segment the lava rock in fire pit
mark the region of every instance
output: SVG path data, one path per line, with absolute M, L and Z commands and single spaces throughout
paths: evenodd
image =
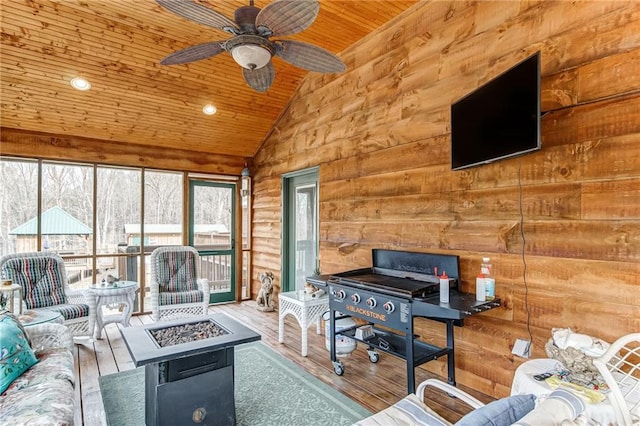
M 164 347 L 206 339 L 212 338 L 228 334 L 227 331 L 212 321 L 204 321 L 193 323 L 168 327 L 160 329 L 151 330 L 150 333 L 160 347 Z

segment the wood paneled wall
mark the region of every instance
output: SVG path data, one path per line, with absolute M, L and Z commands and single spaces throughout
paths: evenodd
M 320 264 L 323 274 L 371 265 L 371 248 L 387 248 L 460 255 L 463 290 L 474 292 L 474 279 L 483 256 L 491 257 L 496 277 L 496 292 L 503 302 L 503 308 L 469 318 L 464 327 L 456 329 L 457 381 L 497 397 L 508 395 L 515 368 L 523 361 L 510 353 L 516 338 L 533 338 L 533 357 L 542 357 L 552 327 L 564 327 L 612 341 L 623 334 L 640 331 L 640 18 L 640 3 L 631 1 L 551 2 L 547 1 L 497 2 L 423 1 L 343 54 L 349 70 L 340 76 L 308 75 L 254 160 L 253 272 L 269 270 L 280 277 L 281 174 L 320 165 Z M 542 151 L 462 171 L 450 171 L 450 104 L 538 50 L 542 51 Z M 418 334 L 438 344 L 444 344 L 444 325 L 418 319 Z M 444 359 L 422 366 L 446 378 Z M 254 295 L 260 284 L 254 281 Z
M 0 155 L 67 161 L 91 162 L 121 166 L 142 167 L 213 174 L 230 175 L 238 176 L 248 159 L 241 157 L 206 153 L 187 150 L 180 150 L 158 146 L 138 145 L 125 142 L 104 140 L 87 137 L 83 137 L 37 132 L 12 128 L 0 127 Z

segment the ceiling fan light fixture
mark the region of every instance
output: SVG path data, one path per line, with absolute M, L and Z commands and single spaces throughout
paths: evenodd
M 272 54 L 269 50 L 261 46 L 253 44 L 242 44 L 234 47 L 231 51 L 232 56 L 237 63 L 244 68 L 249 69 L 259 69 L 268 64 L 271 59 Z

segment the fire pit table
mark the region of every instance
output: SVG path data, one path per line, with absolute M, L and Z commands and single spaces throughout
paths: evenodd
M 120 329 L 135 366 L 145 366 L 145 425 L 235 425 L 234 372 L 234 346 L 259 340 L 261 336 L 224 314 L 217 314 L 208 316 L 189 318 Z

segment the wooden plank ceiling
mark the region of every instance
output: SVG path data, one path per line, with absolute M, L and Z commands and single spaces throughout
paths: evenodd
M 275 58 L 276 78 L 270 90 L 261 94 L 248 87 L 242 77 L 241 69 L 226 51 L 212 58 L 184 65 L 162 66 L 158 61 L 172 52 L 196 44 L 230 38 L 229 34 L 179 17 L 150 0 L 8 0 L 0 2 L 2 34 L 1 69 L 1 123 L 2 127 L 206 152 L 233 156 L 252 157 L 307 72 Z M 417 0 L 321 0 L 320 14 L 309 29 L 286 38 L 312 43 L 337 54 L 414 4 Z M 248 0 L 198 0 L 232 19 L 235 8 L 248 5 Z M 83 76 L 91 82 L 93 89 L 83 92 L 72 89 L 69 82 L 75 76 Z M 207 102 L 215 105 L 219 112 L 212 116 L 203 115 L 202 108 Z M 255 6 L 263 8 L 271 1 L 255 0 Z

